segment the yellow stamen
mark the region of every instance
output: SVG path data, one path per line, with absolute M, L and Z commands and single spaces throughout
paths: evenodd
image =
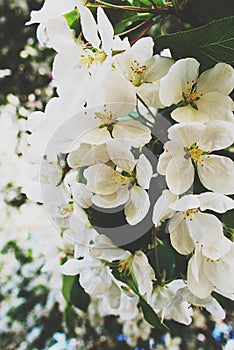
M 189 209 L 183 212 L 184 216 L 184 219 L 189 219 L 189 221 L 193 221 L 193 216 L 199 212 L 200 211 L 199 208 L 191 208 L 193 209 Z
M 144 81 L 144 76 L 146 69 L 147 71 L 147 66 L 145 65 L 140 66 L 138 61 L 136 60 L 135 59 L 132 63 L 131 68 L 130 66 L 132 78 L 131 81 L 134 86 L 140 86 Z

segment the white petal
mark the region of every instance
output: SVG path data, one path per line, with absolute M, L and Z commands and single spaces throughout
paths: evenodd
M 87 180 L 87 186 L 90 191 L 103 195 L 108 195 L 113 193 L 116 192 L 119 186 L 112 180 L 116 173 L 111 167 L 104 164 L 98 164 L 91 166 L 84 171 L 84 175 Z
M 131 173 L 133 170 L 135 166 L 136 162 L 132 153 L 129 149 L 125 144 L 119 141 L 115 140 L 112 140 L 106 144 L 107 150 L 111 159 L 121 170 L 125 170 L 126 172 Z
M 172 141 L 178 145 L 184 146 L 189 147 L 194 143 L 199 141 L 205 133 L 206 131 L 206 126 L 204 123 L 198 122 L 194 122 L 192 123 L 184 123 L 176 124 L 169 128 L 168 131 L 168 136 Z M 176 147 L 176 145 L 169 142 L 165 144 L 173 154 L 175 154 L 179 151 L 177 151 L 178 146 Z
M 209 116 L 205 113 L 200 110 L 201 109 L 197 110 L 189 105 L 187 106 L 177 108 L 171 112 L 171 117 L 176 121 L 181 123 L 186 122 L 205 122 L 209 120 Z
M 87 269 L 80 274 L 80 283 L 87 293 L 93 296 L 102 294 L 110 288 L 112 283 L 111 274 L 108 268 L 103 265 L 100 265 L 100 267 L 91 269 L 89 270 Z
M 97 235 L 95 241 L 95 246 L 91 249 L 90 254 L 93 258 L 98 258 L 106 260 L 110 262 L 114 261 L 115 260 L 123 260 L 127 258 L 131 255 L 131 253 L 125 250 L 116 247 L 108 237 L 102 234 Z
M 50 43 L 54 49 L 58 52 L 68 49 L 73 47 L 75 49 L 77 46 L 73 38 L 73 32 L 68 26 L 66 19 L 62 16 L 54 19 L 50 19 L 47 23 L 47 33 Z
M 212 210 L 219 213 L 225 213 L 225 212 L 234 208 L 234 200 L 229 197 L 225 196 L 224 194 L 218 193 L 209 192 L 205 192 L 197 196 L 199 198 L 201 211 L 208 210 L 206 209 Z
M 224 320 L 226 315 L 224 310 L 215 298 L 212 298 L 212 303 L 206 307 L 206 310 L 217 320 Z
M 233 179 L 234 175 L 234 162 L 230 158 L 216 155 L 212 155 L 210 156 L 202 156 L 200 159 L 204 161 L 202 165 L 198 164 L 198 173 L 201 183 L 208 189 L 215 192 L 227 194 L 234 194 L 234 183 Z
M 118 309 L 120 305 L 121 293 L 121 291 L 119 287 L 112 281 L 112 283 L 109 289 L 106 290 L 104 294 L 104 299 L 105 297 L 109 305 L 112 309 Z
M 133 58 L 138 60 L 140 65 L 144 64 L 146 62 L 144 61 L 148 59 L 152 56 L 153 52 L 153 49 L 154 43 L 152 38 L 150 37 L 144 37 L 140 39 L 133 45 L 131 50 Z
M 166 172 L 166 181 L 168 186 L 172 193 L 179 195 L 187 191 L 192 186 L 194 179 L 194 172 L 195 174 L 194 168 L 190 159 L 185 159 L 183 154 L 181 154 L 178 152 L 177 156 L 171 159 L 167 167 Z
M 83 208 L 89 208 L 92 204 L 92 192 L 88 189 L 86 185 L 81 183 L 76 183 L 72 185 L 72 194 L 73 198 L 76 202 L 79 205 Z
M 169 206 L 177 200 L 178 196 L 176 195 L 175 195 L 168 190 L 164 190 L 162 193 L 162 194 L 157 200 L 154 207 L 152 219 L 156 227 L 157 226 L 158 226 L 160 222 L 166 219 L 170 218 L 174 215 L 175 211 L 176 210 L 171 209 Z
M 147 299 L 149 299 L 150 295 L 151 295 L 153 286 L 152 284 L 152 280 L 155 279 L 155 274 L 153 269 L 149 263 L 147 258 L 145 254 L 141 251 L 139 250 L 135 252 L 132 264 L 133 269 L 137 282 L 139 291 L 141 295 L 147 295 Z
M 161 102 L 159 98 L 159 83 L 143 83 L 139 86 L 134 87 L 135 93 L 141 97 L 141 98 L 147 106 L 152 107 L 159 108 L 163 108 L 164 106 Z
M 174 217 L 170 220 L 169 224 L 168 229 L 170 233 L 170 238 L 172 246 L 181 254 L 186 255 L 190 254 L 194 249 L 194 244 L 189 234 L 189 229 L 188 231 L 187 223 L 184 217 L 183 213 L 178 213 L 174 215 Z
M 74 276 L 82 272 L 83 271 L 83 267 L 84 265 L 82 260 L 72 259 L 67 260 L 64 264 L 60 266 L 60 270 L 62 274 L 66 275 L 70 275 Z
M 176 211 L 184 211 L 186 210 L 200 207 L 200 202 L 197 195 L 186 195 L 182 197 L 174 202 L 175 203 L 170 204 L 170 208 Z
M 106 208 L 114 208 L 124 204 L 128 201 L 129 197 L 129 192 L 128 188 L 123 188 L 121 189 L 120 189 L 116 192 L 112 194 L 108 195 L 94 195 L 92 199 L 93 204 L 94 204 L 99 207 Z
M 233 102 L 231 98 L 218 92 L 209 92 L 205 94 L 204 94 L 197 103 L 198 111 L 203 114 L 207 115 L 207 117 L 211 120 L 222 120 L 231 121 L 233 122 L 234 120 L 232 112 L 233 108 Z
M 214 286 L 222 291 L 229 293 L 233 293 L 234 291 L 233 267 L 234 261 L 234 244 L 232 244 L 232 249 L 225 255 L 219 260 L 215 261 L 209 260 L 211 259 L 206 259 L 204 263 L 204 271 L 206 275 L 210 282 L 214 284 Z
M 214 286 L 207 278 L 203 271 L 203 264 L 202 260 L 199 265 L 198 260 L 197 263 L 194 255 L 190 260 L 188 264 L 188 270 L 187 274 L 188 288 L 191 292 L 193 294 L 199 298 L 203 299 L 208 297 L 212 291 Z
M 194 242 L 199 243 L 203 248 L 203 254 L 212 259 L 218 259 L 231 248 L 228 243 L 227 245 L 225 240 L 224 244 L 221 243 L 219 244 L 220 240 L 222 243 L 224 238 L 223 233 L 223 227 L 221 222 L 214 215 L 205 213 L 196 213 L 191 220 L 187 218 L 187 224 L 190 235 Z
M 112 134 L 114 138 L 124 143 L 126 142 L 127 143 L 132 146 L 137 148 L 142 146 L 148 143 L 151 139 L 151 132 L 150 128 L 149 128 L 138 121 L 128 120 L 120 120 L 116 125 L 115 123 Z
M 169 163 L 172 158 L 171 154 L 170 153 L 166 148 L 165 150 L 159 157 L 157 166 L 157 170 L 160 175 L 164 175 L 166 174 L 166 170 Z
M 169 70 L 168 74 L 161 79 L 160 86 L 160 90 L 159 94 L 161 102 L 166 106 L 169 106 L 175 103 L 175 104 L 183 100 L 182 92 L 186 91 L 188 85 L 187 82 L 191 83 L 192 81 L 196 82 L 197 80 L 199 68 L 199 62 L 192 58 L 188 58 L 184 59 L 179 59 Z
M 204 246 L 202 251 L 204 256 L 205 256 L 213 260 L 217 260 L 229 252 L 232 247 L 232 243 L 229 239 L 224 236 L 215 240 L 215 238 L 212 242 L 213 236 L 210 240 L 207 245 L 208 246 Z
M 144 189 L 149 189 L 151 179 L 153 174 L 153 170 L 151 164 L 144 154 L 141 154 L 137 163 L 136 168 L 136 175 L 137 181 L 140 187 L 141 187 Z
M 78 9 L 80 14 L 80 18 L 81 22 L 82 32 L 86 40 L 91 43 L 93 47 L 98 49 L 100 44 L 100 40 L 97 33 L 97 25 L 93 16 L 90 10 L 85 6 L 79 3 L 78 4 Z
M 90 144 L 81 144 L 79 148 L 77 150 L 70 153 L 67 158 L 68 165 L 72 168 L 74 168 L 86 166 L 100 163 L 104 163 L 108 162 L 109 158 L 109 156 L 106 149 L 106 145 L 104 144 L 99 145 L 95 146 Z
M 210 151 L 223 149 L 233 144 L 234 140 L 234 123 L 224 121 L 214 120 L 213 120 L 206 123 L 206 127 L 204 131 L 202 132 L 201 132 L 200 136 L 197 140 L 200 149 L 205 150 L 210 150 Z
M 223 63 L 217 63 L 214 67 L 202 73 L 198 80 L 197 86 L 197 90 L 201 93 L 205 93 L 211 91 L 215 91 L 228 95 L 233 90 L 234 86 L 234 71 L 231 65 L 230 65 Z
M 166 57 L 163 57 L 159 55 L 155 55 L 146 61 L 147 69 L 144 76 L 144 81 L 147 82 L 155 82 L 159 80 L 169 72 L 170 67 L 174 64 L 174 60 L 170 58 Z
M 112 25 L 109 20 L 104 11 L 101 7 L 98 7 L 97 12 L 97 17 L 98 29 L 101 39 L 102 44 L 102 48 L 104 51 L 106 53 L 110 55 L 111 54 L 111 50 L 113 43 L 114 31 Z
M 148 195 L 146 191 L 140 187 L 135 185 L 134 185 L 130 191 L 130 198 L 128 202 L 125 207 L 125 211 L 126 219 L 130 225 L 135 225 L 144 219 L 144 218 L 147 214 L 150 206 L 150 203 Z

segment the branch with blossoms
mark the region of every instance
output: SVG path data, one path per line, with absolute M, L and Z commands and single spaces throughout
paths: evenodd
M 121 321 L 142 317 L 151 327 L 167 328 L 167 321 L 172 319 L 186 325 L 192 323 L 193 307 L 203 307 L 216 318 L 225 319 L 225 312 L 215 297 L 213 292 L 234 300 L 234 283 L 232 277 L 232 268 L 234 261 L 233 226 L 229 224 L 225 213 L 234 209 L 234 164 L 232 158 L 232 147 L 234 140 L 233 102 L 230 96 L 234 83 L 232 44 L 230 29 L 234 17 L 214 18 L 195 28 L 184 20 L 195 6 L 194 1 L 153 2 L 145 0 L 137 6 L 108 4 L 99 0 L 93 3 L 123 11 L 135 11 L 135 18 L 127 17 L 116 25 L 122 35 L 118 35 L 102 7 L 97 7 L 96 15 L 79 0 L 57 1 L 55 6 L 52 0 L 47 0 L 41 10 L 32 12 L 31 19 L 27 24 L 38 23 L 37 35 L 41 45 L 48 45 L 56 51 L 52 72 L 53 82 L 57 95 L 48 102 L 44 112 L 36 111 L 29 116 L 27 123 L 29 134 L 24 155 L 31 167 L 31 177 L 25 185 L 24 191 L 29 199 L 42 203 L 49 216 L 62 235 L 74 243 L 74 257 L 65 259 L 60 271 L 65 275 L 79 276 L 79 293 L 87 293 L 98 302 L 103 314 L 118 315 Z M 183 31 L 162 35 L 167 20 L 170 24 L 173 15 L 183 26 Z M 141 12 L 147 13 L 141 21 Z

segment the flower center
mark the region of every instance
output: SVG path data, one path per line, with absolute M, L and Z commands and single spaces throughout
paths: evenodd
M 197 83 L 193 81 L 191 82 L 187 81 L 187 86 L 186 91 L 182 92 L 182 93 L 184 100 L 185 105 L 190 105 L 197 110 L 198 110 L 198 108 L 196 103 L 200 98 L 202 95 L 203 94 L 198 94 L 197 89 Z
M 114 115 L 111 111 L 107 111 L 105 108 L 104 112 L 96 112 L 95 114 L 96 118 L 99 118 L 100 119 L 103 126 L 109 125 L 115 122 L 116 120 L 116 115 Z
M 64 218 L 69 218 L 70 216 L 73 212 L 73 203 L 69 203 L 66 205 L 62 205 L 57 207 L 58 209 L 59 214 Z
M 187 159 L 191 158 L 194 163 L 196 164 L 198 163 L 202 165 L 203 160 L 201 158 L 202 155 L 205 155 L 210 153 L 210 151 L 207 151 L 201 150 L 197 144 L 196 142 L 189 147 L 190 148 L 184 147 L 185 154 L 185 158 Z
M 128 176 L 123 175 L 119 172 L 117 170 L 112 178 L 112 181 L 116 184 L 120 184 L 122 186 L 128 185 L 133 182 L 135 181 L 135 179 L 132 175 Z
M 130 70 L 131 68 L 131 78 L 130 80 L 134 86 L 140 86 L 144 81 L 144 75 L 147 68 L 147 66 L 145 65 L 140 66 L 138 61 L 136 60 L 134 60 L 131 65 Z
M 201 210 L 198 208 L 191 208 L 193 209 L 189 209 L 183 212 L 185 221 L 187 219 L 189 219 L 189 221 L 193 221 L 193 216 L 199 212 Z
M 118 271 L 122 273 L 127 273 L 129 274 L 131 270 L 131 266 L 133 259 L 134 256 L 132 254 L 128 256 L 125 260 L 121 260 L 118 265 Z
M 86 64 L 87 64 L 88 70 L 94 62 L 97 63 L 103 63 L 105 60 L 107 56 L 106 53 L 102 50 L 98 50 L 91 47 L 87 48 L 86 45 L 83 49 L 83 53 L 80 56 L 80 62 Z

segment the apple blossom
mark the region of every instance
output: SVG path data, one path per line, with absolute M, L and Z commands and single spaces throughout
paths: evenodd
M 206 192 L 199 195 L 188 195 L 176 200 L 166 189 L 155 204 L 153 216 L 153 221 L 157 227 L 161 219 L 164 219 L 166 214 L 170 213 L 170 217 L 167 214 L 166 218 L 172 218 L 169 222 L 168 228 L 172 245 L 180 254 L 189 254 L 195 249 L 195 244 L 199 243 L 208 257 L 212 259 L 217 259 L 229 251 L 231 247 L 231 241 L 224 237 L 222 224 L 214 214 L 202 213 L 206 210 L 211 210 L 219 213 L 223 213 L 234 208 L 234 202 L 231 198 L 219 193 Z M 165 203 L 168 205 L 162 209 L 161 218 L 158 215 L 158 214 L 161 203 Z
M 166 142 L 164 146 L 165 151 L 160 155 L 157 170 L 161 175 L 165 175 L 168 186 L 172 193 L 177 194 L 181 194 L 189 190 L 193 183 L 194 179 L 195 167 L 198 173 L 199 178 L 202 184 L 208 189 L 216 192 L 220 192 L 226 194 L 234 194 L 234 184 L 233 180 L 234 172 L 234 163 L 231 159 L 227 157 L 209 154 L 213 151 L 220 150 L 229 146 L 234 142 L 234 124 L 229 122 L 221 121 L 210 121 L 206 123 L 195 122 L 193 123 L 182 123 L 174 125 L 168 129 L 168 134 L 170 141 Z
M 199 246 L 195 249 L 195 254 L 190 260 L 188 264 L 188 271 L 187 275 L 188 285 L 189 290 L 195 295 L 200 298 L 205 298 L 209 296 L 212 291 L 216 288 L 218 289 L 220 294 L 225 293 L 229 293 L 234 294 L 234 284 L 232 276 L 233 275 L 234 251 L 234 245 L 232 242 L 230 249 L 218 259 L 213 259 L 209 258 L 203 248 Z
M 234 88 L 234 73 L 233 69 L 230 65 L 223 63 L 218 63 L 212 68 L 204 72 L 198 78 L 199 72 L 199 62 L 193 58 L 186 58 L 177 61 L 170 69 L 167 75 L 161 79 L 161 82 L 159 96 L 162 103 L 166 106 L 176 105 L 176 109 L 171 114 L 172 118 L 179 122 L 190 122 L 214 120 L 219 120 L 234 121 L 232 112 L 233 108 L 233 104 L 232 99 L 228 96 Z
M 122 54 L 116 56 L 114 60 L 116 68 L 129 83 L 129 87 L 134 95 L 137 94 L 141 97 L 148 106 L 152 106 L 157 108 L 161 108 L 165 106 L 159 101 L 159 93 L 160 79 L 167 74 L 169 68 L 173 65 L 174 61 L 173 59 L 166 57 L 162 57 L 159 55 L 153 55 L 153 41 L 151 37 L 146 37 L 140 39 L 131 47 Z
M 141 154 L 138 160 L 135 160 L 133 155 L 130 150 L 125 148 L 124 144 L 114 140 L 106 144 L 110 158 L 114 165 L 114 167 L 104 164 L 98 164 L 91 166 L 84 171 L 84 175 L 87 180 L 87 188 L 94 193 L 92 200 L 94 204 L 100 207 L 111 208 L 125 204 L 125 213 L 126 219 L 130 225 L 134 225 L 141 221 L 146 215 L 149 209 L 149 198 L 146 189 L 149 189 L 151 177 L 152 177 L 152 166 L 145 156 Z

